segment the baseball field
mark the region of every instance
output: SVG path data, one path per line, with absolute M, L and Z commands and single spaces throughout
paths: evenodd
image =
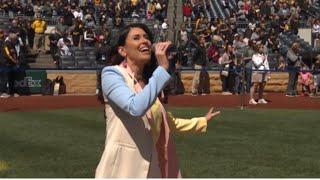
M 221 110 L 221 115 L 211 121 L 205 134 L 176 134 L 175 139 L 183 177 L 204 178 L 254 177 L 259 178 L 288 177 L 292 178 L 301 177 L 320 177 L 320 158 L 319 153 L 320 143 L 320 99 L 301 97 L 293 98 L 286 98 L 281 95 L 267 94 L 269 105 L 250 106 L 244 105 L 243 109 L 239 109 L 239 98 L 235 96 L 221 96 L 217 95 L 196 97 L 188 96 L 176 96 L 169 99 L 168 109 L 177 117 L 187 118 L 204 115 L 210 106 L 215 106 Z M 94 96 L 81 97 L 73 96 L 45 97 L 22 97 L 0 100 L 0 178 L 69 178 L 94 177 L 94 173 L 104 147 L 105 133 L 105 121 L 103 117 L 103 106 L 97 102 Z

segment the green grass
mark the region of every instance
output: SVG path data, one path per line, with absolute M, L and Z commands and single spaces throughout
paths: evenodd
M 320 177 L 320 158 L 319 154 L 320 144 L 320 111 L 286 110 L 225 110 L 215 121 L 209 124 L 209 128 L 207 133 L 199 136 L 181 135 L 176 136 L 176 141 L 178 144 L 178 152 L 184 177 Z M 180 117 L 190 117 L 191 113 L 200 115 L 205 113 L 205 110 L 198 109 L 193 111 L 189 109 L 181 109 L 177 108 Z
M 103 118 L 102 110 L 94 109 L 77 109 L 73 110 L 60 110 L 40 112 L 26 112 L 0 113 L 0 142 L 1 146 L 0 153 L 0 160 L 6 162 L 7 166 L 7 170 L 0 171 L 0 177 L 92 177 L 96 166 L 99 160 L 103 148 L 105 125 Z
M 320 177 L 320 130 L 320 111 L 298 110 L 248 110 L 223 109 L 222 114 L 210 123 L 206 134 L 194 135 L 175 135 L 176 144 L 182 171 L 183 177 Z M 32 112 L 16 112 L 0 113 L 0 178 L 11 177 L 21 178 L 54 177 L 58 178 L 69 177 L 93 177 L 103 149 L 105 134 L 105 124 L 102 109 L 88 108 L 90 109 L 75 109 Z M 194 108 L 170 108 L 177 117 L 190 117 L 203 115 L 208 109 Z

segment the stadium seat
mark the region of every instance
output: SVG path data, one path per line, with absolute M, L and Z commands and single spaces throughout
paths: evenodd
M 83 48 L 82 47 L 72 46 L 72 50 L 75 51 L 83 51 Z
M 70 69 L 75 68 L 75 62 L 73 58 L 73 56 L 60 56 L 59 61 L 59 67 L 62 69 Z
M 88 60 L 92 62 L 96 61 L 96 56 L 94 55 L 87 55 Z
M 87 56 L 96 56 L 96 52 L 95 49 L 90 50 L 86 51 Z
M 78 56 L 76 57 L 75 58 L 76 66 L 79 68 L 92 68 L 92 64 L 86 56 Z
M 86 52 L 83 50 L 76 50 L 75 49 L 74 54 L 75 57 L 86 56 Z
M 86 46 L 84 47 L 83 48 L 86 53 L 86 54 L 90 54 L 92 52 L 96 53 L 95 52 L 96 48 L 94 47 L 93 47 Z

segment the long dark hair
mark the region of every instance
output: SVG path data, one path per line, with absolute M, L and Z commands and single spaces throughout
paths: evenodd
M 118 52 L 119 45 L 120 46 L 124 46 L 125 44 L 126 39 L 129 33 L 132 28 L 140 28 L 145 31 L 152 44 L 153 42 L 153 37 L 152 33 L 149 29 L 145 24 L 138 23 L 135 23 L 128 25 L 119 30 L 119 31 L 114 39 L 114 41 L 111 41 L 111 50 L 110 54 L 112 65 L 117 65 L 121 64 L 124 60 L 124 56 L 123 58 Z M 150 63 L 146 64 L 143 70 L 143 79 L 146 84 L 148 83 L 149 79 L 152 75 L 152 74 L 157 67 L 158 66 L 156 58 L 154 53 L 152 53 Z M 101 84 L 101 74 L 99 74 L 100 79 L 98 79 L 98 82 L 100 82 L 100 90 L 98 96 L 99 101 L 103 104 L 104 104 L 104 100 L 103 95 Z M 165 100 L 164 102 L 162 98 L 159 99 L 166 104 L 168 97 L 165 97 L 166 102 Z
M 131 29 L 134 28 L 139 28 L 145 31 L 152 44 L 153 42 L 153 37 L 152 33 L 148 27 L 144 24 L 140 23 L 134 23 L 126 26 L 119 30 L 115 39 L 112 43 L 111 52 L 111 59 L 112 65 L 119 65 L 125 59 L 118 52 L 119 45 L 120 46 L 124 46 L 128 35 Z M 147 83 L 148 83 L 149 78 L 151 77 L 153 72 L 156 68 L 158 66 L 156 58 L 154 53 L 152 53 L 150 62 L 144 67 L 143 72 L 143 78 L 146 84 Z

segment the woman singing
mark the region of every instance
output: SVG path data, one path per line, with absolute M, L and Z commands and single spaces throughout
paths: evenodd
M 159 94 L 169 81 L 171 76 L 167 73 L 169 64 L 166 53 L 166 50 L 172 42 L 165 42 L 157 43 L 155 47 L 155 57 L 151 50 L 152 35 L 149 29 L 143 24 L 131 24 L 121 29 L 115 42 L 116 54 L 112 57 L 119 60 L 117 65 L 107 67 L 102 70 L 102 88 L 105 101 L 106 131 L 106 135 L 105 148 L 95 174 L 95 178 L 113 178 L 117 177 L 134 178 L 156 178 L 181 177 L 180 171 L 171 132 L 206 132 L 207 122 L 220 113 L 219 111 L 214 112 L 212 107 L 205 117 L 201 117 L 189 119 L 183 119 L 175 118 L 169 113 L 167 113 L 159 99 L 157 98 Z

